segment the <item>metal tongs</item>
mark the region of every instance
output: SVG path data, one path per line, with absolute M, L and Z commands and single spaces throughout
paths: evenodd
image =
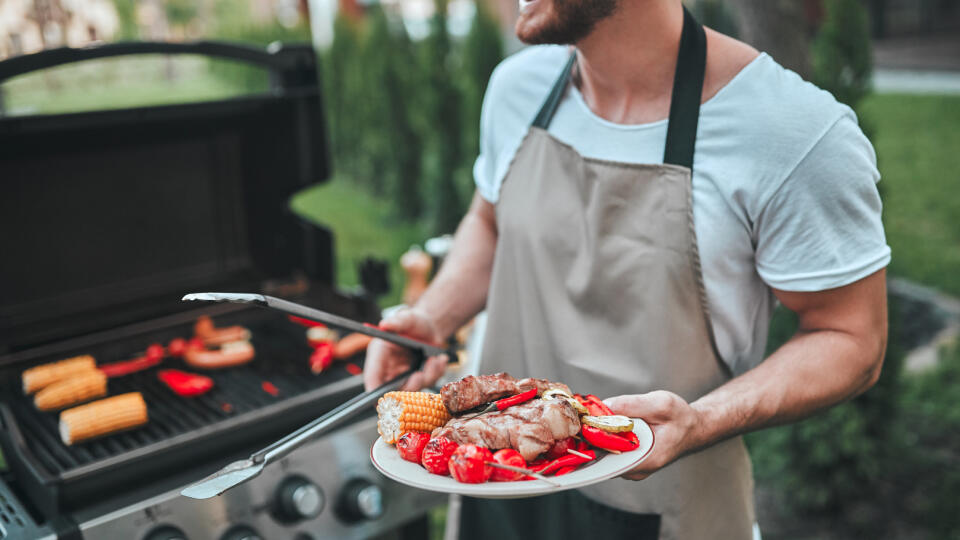
M 259 475 L 264 467 L 282 458 L 301 445 L 328 432 L 376 402 L 383 394 L 400 388 L 409 376 L 420 368 L 427 357 L 454 353 L 432 345 L 385 331 L 342 317 L 285 300 L 259 294 L 206 292 L 188 294 L 183 297 L 182 301 L 199 301 L 249 303 L 270 308 L 346 330 L 378 338 L 410 349 L 414 354 L 414 359 L 409 369 L 377 388 L 360 394 L 274 443 L 253 454 L 247 459 L 234 462 L 213 474 L 183 489 L 181 495 L 197 499 L 207 499 L 220 494 Z

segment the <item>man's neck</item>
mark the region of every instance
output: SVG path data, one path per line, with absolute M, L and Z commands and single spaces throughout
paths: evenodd
M 647 123 L 667 117 L 683 20 L 681 2 L 657 0 L 623 0 L 614 15 L 598 23 L 591 34 L 576 44 L 578 52 L 579 85 L 584 98 L 594 113 L 609 121 L 625 124 Z

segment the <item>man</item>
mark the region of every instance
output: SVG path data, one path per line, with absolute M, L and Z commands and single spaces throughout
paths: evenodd
M 492 501 L 464 500 L 462 538 L 564 538 L 601 533 L 611 538 L 750 538 L 754 519 L 750 463 L 739 434 L 797 420 L 864 392 L 879 376 L 886 339 L 885 269 L 890 256 L 881 225 L 875 157 L 851 110 L 749 46 L 695 24 L 677 0 L 537 0 L 522 3 L 516 34 L 532 46 L 502 62 L 491 78 L 483 106 L 480 155 L 474 170 L 478 192 L 459 228 L 449 259 L 418 303 L 383 322 L 384 328 L 438 343 L 486 306 L 489 319 L 480 371 L 552 378 L 580 391 L 603 395 L 614 412 L 645 419 L 655 430 L 656 446 L 648 459 L 624 477 L 584 489 L 532 500 Z M 768 323 L 776 300 L 799 315 L 800 331 L 775 353 L 763 359 Z M 369 388 L 398 373 L 406 361 L 401 351 L 376 341 L 369 350 L 364 380 Z M 408 389 L 429 385 L 443 373 L 445 359 L 433 358 L 407 382 Z

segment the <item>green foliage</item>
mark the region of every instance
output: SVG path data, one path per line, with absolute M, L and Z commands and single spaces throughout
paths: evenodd
M 463 78 L 464 154 L 470 162 L 474 161 L 479 151 L 479 136 L 480 114 L 483 99 L 490 76 L 504 55 L 503 46 L 499 25 L 489 12 L 484 3 L 480 2 L 477 5 L 477 13 L 463 47 Z
M 831 92 L 838 100 L 855 108 L 861 99 L 869 93 L 871 88 L 872 60 L 868 14 L 865 8 L 859 0 L 826 0 L 824 4 L 826 9 L 825 21 L 812 45 L 813 81 L 820 87 Z
M 136 19 L 136 0 L 112 0 L 117 14 L 119 26 L 119 30 L 116 37 L 117 41 L 133 40 L 138 35 L 138 29 Z
M 728 6 L 721 0 L 700 0 L 694 5 L 693 10 L 694 15 L 700 23 L 721 33 L 736 38 L 739 32 L 736 21 Z
M 497 24 L 481 9 L 468 38 L 461 44 L 453 41 L 447 31 L 445 3 L 440 2 L 431 24 L 431 34 L 421 43 L 412 43 L 400 24 L 392 24 L 389 14 L 374 6 L 357 22 L 341 16 L 335 21 L 333 45 L 323 56 L 326 99 L 335 167 L 342 176 L 352 178 L 377 196 L 386 196 L 391 202 L 391 215 L 409 221 L 428 220 L 430 235 L 453 231 L 462 216 L 472 188 L 470 172 L 476 153 L 480 106 L 487 79 L 503 54 Z

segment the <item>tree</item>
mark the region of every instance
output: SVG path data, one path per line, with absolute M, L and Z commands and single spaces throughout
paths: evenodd
M 399 31 L 395 37 L 391 49 L 391 61 L 388 66 L 385 83 L 386 95 L 389 104 L 388 109 L 389 130 L 394 135 L 391 147 L 393 153 L 392 164 L 395 168 L 393 178 L 388 187 L 390 191 L 395 213 L 399 218 L 412 221 L 421 217 L 424 208 L 420 186 L 420 181 L 423 169 L 422 164 L 422 138 L 413 125 L 413 118 L 417 111 L 416 102 L 412 97 L 419 86 L 419 74 L 410 68 L 416 65 L 413 47 L 405 31 Z
M 737 22 L 739 38 L 760 50 L 767 53 L 782 65 L 796 72 L 806 78 L 810 76 L 810 36 L 805 20 L 804 3 L 797 0 L 726 0 L 732 8 Z
M 430 160 L 426 169 L 429 177 L 428 185 L 431 196 L 432 229 L 435 234 L 449 233 L 454 231 L 464 211 L 457 188 L 457 173 L 462 174 L 462 160 L 461 99 L 450 68 L 452 47 L 447 29 L 446 0 L 435 0 L 436 11 L 431 23 L 431 33 L 424 45 L 424 68 L 427 74 L 431 108 L 429 115 L 433 132 L 430 147 Z
M 464 153 L 469 163 L 474 160 L 479 150 L 479 127 L 482 102 L 489 79 L 494 69 L 504 57 L 503 44 L 498 23 L 489 12 L 484 2 L 477 2 L 477 11 L 470 30 L 463 44 L 463 71 L 464 121 L 465 125 L 464 140 Z
M 825 21 L 813 44 L 813 81 L 822 88 L 829 91 L 840 101 L 854 108 L 859 104 L 860 100 L 870 92 L 873 68 L 868 14 L 858 0 L 828 0 L 825 4 L 826 10 Z

